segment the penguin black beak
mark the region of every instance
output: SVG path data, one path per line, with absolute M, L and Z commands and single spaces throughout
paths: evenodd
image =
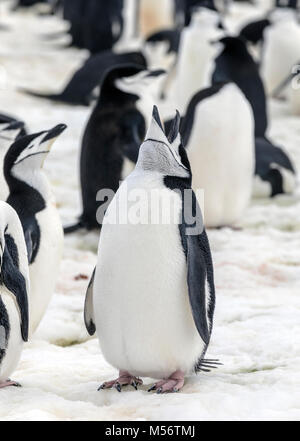
M 43 144 L 44 142 L 56 139 L 67 127 L 65 124 L 59 124 L 52 129 L 48 131 L 45 137 L 42 141 Z

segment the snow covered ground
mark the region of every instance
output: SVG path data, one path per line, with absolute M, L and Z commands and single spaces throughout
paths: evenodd
M 83 306 L 87 280 L 79 276 L 90 276 L 96 260 L 97 237 L 95 233 L 73 235 L 65 239 L 65 252 L 54 298 L 44 319 L 33 340 L 26 345 L 18 369 L 12 377 L 23 384 L 23 389 L 9 388 L 0 391 L 0 420 L 232 420 L 249 419 L 300 420 L 300 189 L 295 196 L 253 202 L 243 217 L 239 232 L 228 229 L 208 232 L 214 256 L 217 292 L 217 304 L 213 336 L 207 358 L 219 358 L 225 364 L 215 371 L 188 378 L 183 390 L 180 394 L 164 395 L 148 394 L 147 389 L 152 379 L 146 379 L 139 391 L 125 390 L 120 394 L 116 391 L 96 391 L 99 384 L 117 374 L 102 358 L 97 340 L 88 338 L 83 321 Z M 64 24 L 54 17 L 42 18 L 26 13 L 8 14 L 4 3 L 1 19 L 10 29 L 0 32 L 0 110 L 16 115 L 26 121 L 31 132 L 47 129 L 58 123 L 66 123 L 68 128 L 55 145 L 45 165 L 53 186 L 64 224 L 73 220 L 80 211 L 78 179 L 78 160 L 81 137 L 90 109 L 66 106 L 28 97 L 17 90 L 21 87 L 57 91 L 86 56 L 85 52 L 74 49 L 60 50 L 41 38 L 42 34 L 65 28 Z M 270 137 L 284 145 L 300 171 L 300 118 L 289 115 L 286 104 L 270 102 L 271 124 Z M 257 8 L 235 6 L 233 25 L 250 15 L 259 16 Z

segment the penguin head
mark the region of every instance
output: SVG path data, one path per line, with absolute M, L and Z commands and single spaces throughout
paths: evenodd
M 179 46 L 180 41 L 181 31 L 175 29 L 170 30 L 166 30 L 160 31 L 150 35 L 145 42 L 143 51 L 147 60 L 147 65 L 152 69 L 164 68 L 167 72 L 173 66 L 176 61 L 176 57 L 178 52 Z
M 172 123 L 168 136 L 165 132 L 156 106 L 154 105 L 151 123 L 143 143 L 140 148 L 136 169 L 141 170 L 159 173 L 165 176 L 169 176 L 191 180 L 191 169 L 186 152 L 182 145 L 181 138 L 179 131 L 180 125 L 180 115 L 178 110 Z
M 30 135 L 24 136 L 14 142 L 6 154 L 4 162 L 4 172 L 6 180 L 10 188 L 15 184 L 15 180 L 24 182 L 39 191 L 41 190 L 38 184 L 41 169 L 42 169 L 44 162 L 53 144 L 59 135 L 66 129 L 66 125 L 60 124 L 49 130 Z
M 246 59 L 252 58 L 248 51 L 246 41 L 243 37 L 239 37 L 227 36 L 223 38 L 222 38 L 216 42 L 212 42 L 212 44 L 221 44 L 223 51 L 221 52 L 230 54 L 233 58 L 241 60 Z
M 2 122 L 1 120 L 0 125 L 0 152 L 2 151 L 6 151 L 16 139 L 24 128 L 24 123 L 20 121 Z
M 162 69 L 155 70 L 143 70 L 139 72 L 134 75 L 121 77 L 115 80 L 115 86 L 121 91 L 130 94 L 139 96 L 143 96 L 144 92 L 150 93 L 155 92 L 158 88 L 158 86 L 165 77 L 166 75 L 166 71 Z
M 28 294 L 30 285 L 29 276 L 27 250 L 24 237 L 23 230 L 20 220 L 15 210 L 6 202 L 0 201 L 0 264 L 1 268 L 0 273 L 0 284 L 5 286 L 8 291 L 10 291 L 15 298 L 15 303 L 18 309 L 21 325 L 21 329 L 23 340 L 27 342 L 28 336 L 29 323 L 28 316 Z

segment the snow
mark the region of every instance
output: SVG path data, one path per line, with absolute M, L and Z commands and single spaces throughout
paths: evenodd
M 128 389 L 119 394 L 116 390 L 96 392 L 102 382 L 113 378 L 117 373 L 105 361 L 101 355 L 97 339 L 90 339 L 84 327 L 83 310 L 85 292 L 89 277 L 95 264 L 98 238 L 96 233 L 79 233 L 66 238 L 64 256 L 54 297 L 43 321 L 32 341 L 26 344 L 19 366 L 12 378 L 22 383 L 23 388 L 8 388 L 0 391 L 0 420 L 268 420 L 300 420 L 300 188 L 295 195 L 268 200 L 253 201 L 241 221 L 239 230 L 226 229 L 208 232 L 214 257 L 217 294 L 217 304 L 212 341 L 208 353 L 208 358 L 218 358 L 225 364 L 215 371 L 188 378 L 182 393 L 162 396 L 146 392 L 152 379 L 144 379 L 145 385 L 138 391 Z M 86 56 L 86 52 L 73 49 L 58 50 L 51 42 L 42 39 L 40 35 L 65 28 L 64 24 L 55 17 L 40 18 L 30 13 L 7 14 L 7 2 L 2 5 L 2 22 L 9 26 L 9 30 L 1 31 L 0 46 L 0 110 L 25 119 L 31 132 L 46 129 L 60 123 L 67 123 L 68 129 L 56 143 L 44 166 L 53 185 L 62 219 L 65 224 L 75 219 L 80 212 L 78 161 L 81 138 L 90 109 L 66 106 L 28 97 L 17 90 L 23 86 L 37 90 L 58 91 Z M 289 151 L 296 165 L 300 168 L 300 126 L 298 117 L 291 116 L 286 103 L 270 102 L 271 122 L 270 137 Z M 257 8 L 234 5 L 232 24 L 236 27 L 250 16 L 259 16 Z

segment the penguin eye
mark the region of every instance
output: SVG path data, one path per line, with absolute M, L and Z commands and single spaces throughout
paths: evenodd
M 32 149 L 34 146 L 34 144 L 30 146 L 29 145 L 28 149 Z

